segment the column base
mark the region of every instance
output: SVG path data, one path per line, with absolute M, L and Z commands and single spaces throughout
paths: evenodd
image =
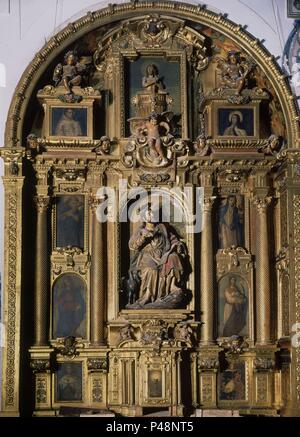
M 20 417 L 20 412 L 18 411 L 0 411 L 0 417 Z

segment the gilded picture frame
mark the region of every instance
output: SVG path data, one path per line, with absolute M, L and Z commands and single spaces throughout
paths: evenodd
M 60 139 L 67 141 L 74 140 L 80 141 L 81 140 L 93 140 L 93 101 L 88 101 L 83 104 L 78 103 L 74 104 L 69 104 L 63 103 L 58 99 L 50 100 L 50 102 L 46 101 L 46 105 L 44 127 L 44 136 L 51 141 L 56 141 Z M 67 113 L 71 115 L 67 117 Z
M 243 139 L 248 140 L 254 140 L 259 139 L 260 134 L 259 129 L 259 103 L 255 102 L 245 105 L 234 105 L 230 103 L 219 100 L 216 100 L 206 107 L 204 115 L 205 116 L 206 132 L 207 136 L 215 139 L 227 141 L 230 140 L 239 140 Z
M 218 407 L 231 409 L 231 407 L 237 409 L 243 405 L 246 406 L 251 402 L 251 395 L 248 388 L 251 387 L 250 378 L 252 375 L 250 371 L 250 363 L 248 358 L 242 358 L 237 360 L 231 360 L 228 364 L 227 368 L 223 371 L 218 373 L 217 382 L 217 391 Z
M 85 361 L 77 359 L 72 360 L 72 362 L 63 360 L 62 358 L 57 360 L 58 367 L 55 373 L 52 374 L 52 403 L 54 408 L 58 408 L 62 406 L 66 406 L 83 405 L 87 402 L 86 395 L 86 387 L 87 373 L 85 367 Z M 65 371 L 60 375 L 59 373 L 61 369 L 67 368 L 72 369 L 71 365 L 72 366 L 76 366 L 76 371 L 69 372 Z M 61 396 L 61 387 L 66 393 L 68 389 L 67 395 Z M 71 400 L 71 396 L 67 396 L 73 392 L 72 391 L 76 394 Z M 81 385 L 79 380 L 81 375 Z M 70 379 L 68 376 L 70 373 Z M 78 386 L 76 387 L 77 382 Z

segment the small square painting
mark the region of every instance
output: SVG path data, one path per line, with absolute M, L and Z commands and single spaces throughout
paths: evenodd
M 60 137 L 87 137 L 87 108 L 61 107 L 52 107 L 51 110 L 51 120 L 50 135 Z
M 218 108 L 218 135 L 225 137 L 254 137 L 254 108 Z

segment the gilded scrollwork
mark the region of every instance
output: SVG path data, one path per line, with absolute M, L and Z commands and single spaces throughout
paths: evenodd
M 55 349 L 56 353 L 68 358 L 72 359 L 79 355 L 78 347 L 79 348 L 85 347 L 84 346 L 84 344 L 76 339 L 76 338 L 72 336 L 69 336 L 64 338 L 60 338 L 57 340 L 57 344 Z
M 182 323 L 175 326 L 174 331 L 174 337 L 175 341 L 180 341 L 184 342 L 190 346 L 191 346 L 195 343 L 195 339 L 193 330 L 191 326 L 186 323 Z
M 237 335 L 233 335 L 233 336 L 227 339 L 222 339 L 219 343 L 219 344 L 225 351 L 226 358 L 227 357 L 231 357 L 238 358 L 240 354 L 241 354 L 250 347 L 246 340 L 242 337 Z

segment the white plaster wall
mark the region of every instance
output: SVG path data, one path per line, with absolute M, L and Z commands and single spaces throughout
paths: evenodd
M 24 70 L 36 53 L 50 37 L 67 24 L 83 15 L 88 11 L 105 7 L 109 2 L 118 3 L 124 3 L 124 0 L 113 0 L 96 2 L 92 0 L 0 0 L 0 146 L 4 145 L 4 135 L 5 123 L 10 102 L 15 88 Z M 228 14 L 228 18 L 239 24 L 248 26 L 248 31 L 260 39 L 264 39 L 266 48 L 275 56 L 281 56 L 284 44 L 293 26 L 293 20 L 286 18 L 286 0 L 207 0 L 205 3 L 209 9 Z M 3 273 L 3 261 L 4 257 L 3 248 L 3 187 L 0 185 L 0 273 Z M 0 175 L 4 174 L 2 160 L 0 160 Z M 199 5 L 200 1 L 185 1 L 190 3 Z

